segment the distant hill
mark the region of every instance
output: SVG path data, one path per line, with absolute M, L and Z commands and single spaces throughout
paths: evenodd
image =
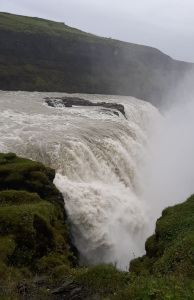
M 48 91 L 70 92 L 129 95 L 149 101 L 158 106 L 160 101 L 164 97 L 167 90 L 175 85 L 193 65 L 191 64 L 174 60 L 160 51 L 150 47 L 133 44 L 111 39 L 99 37 L 70 27 L 63 23 L 55 22 L 37 18 L 27 17 L 5 13 L 0 13 L 0 89 L 5 90 Z

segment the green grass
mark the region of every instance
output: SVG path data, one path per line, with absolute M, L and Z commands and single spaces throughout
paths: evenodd
M 165 275 L 160 274 L 156 275 L 139 275 L 132 273 L 118 271 L 114 266 L 101 264 L 90 268 L 75 269 L 72 275 L 71 280 L 82 285 L 87 289 L 88 299 L 92 299 L 92 295 L 95 295 L 97 299 L 110 300 L 164 300 L 168 299 L 175 300 L 192 300 L 194 289 L 194 280 L 188 277 L 185 277 L 181 272 L 178 274 L 169 273 Z
M 14 205 L 19 205 L 24 203 L 28 203 L 32 204 L 34 203 L 41 202 L 42 200 L 38 195 L 37 193 L 30 193 L 26 191 L 8 190 L 4 191 L 1 191 L 0 194 L 0 208 L 1 206 Z
M 87 37 L 85 38 L 91 37 L 89 38 L 96 37 L 93 35 L 74 28 L 68 26 L 63 22 L 56 22 L 44 19 L 33 17 L 29 17 L 0 12 L 0 29 L 7 30 L 9 30 L 17 32 L 22 32 L 28 34 L 48 35 L 57 37 L 64 38 L 74 35 L 75 36 L 76 35 L 78 39 L 80 37 L 78 36 Z
M 180 276 L 169 275 L 163 276 L 159 275 L 155 276 L 136 276 L 133 274 L 128 275 L 129 280 L 128 284 L 126 284 L 113 295 L 110 299 L 119 300 L 168 300 L 192 300 L 193 295 L 194 291 L 194 281 L 190 279 L 180 275 Z
M 88 290 L 92 291 L 93 293 L 97 293 L 101 295 L 106 296 L 110 294 L 112 294 L 122 287 L 125 281 L 125 272 L 121 272 L 116 269 L 113 265 L 100 264 L 98 265 L 93 267 L 87 268 L 82 268 L 74 271 L 73 278 L 74 281 L 79 283 L 83 285 L 88 288 Z

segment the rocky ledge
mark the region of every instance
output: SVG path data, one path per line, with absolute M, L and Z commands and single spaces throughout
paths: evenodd
M 57 98 L 47 97 L 45 99 L 46 104 L 52 107 L 72 107 L 73 105 L 78 106 L 97 106 L 106 108 L 112 110 L 116 110 L 120 112 L 126 117 L 125 114 L 124 106 L 122 104 L 114 103 L 100 102 L 94 103 L 88 100 L 82 99 L 84 98 L 74 97 L 61 97 Z M 112 112 L 118 116 L 120 116 L 119 115 L 116 111 Z

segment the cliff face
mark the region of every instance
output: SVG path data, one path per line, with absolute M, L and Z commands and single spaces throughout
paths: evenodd
M 192 66 L 192 64 L 176 61 L 154 48 L 132 44 L 110 39 L 101 38 L 69 27 L 64 24 L 45 20 L 0 13 L 0 89 L 6 90 L 51 91 L 109 94 L 131 95 L 141 99 L 147 100 L 157 105 L 156 100 L 160 101 L 167 91 L 177 83 Z

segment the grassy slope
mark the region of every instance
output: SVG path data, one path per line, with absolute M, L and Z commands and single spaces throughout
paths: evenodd
M 35 18 L 29 17 L 28 17 L 6 13 L 0 13 L 0 28 L 3 30 L 8 30 L 18 32 L 23 32 L 29 34 L 33 34 L 48 35 L 63 38 L 65 38 L 65 34 L 67 33 L 75 35 L 80 35 L 88 37 L 92 37 L 93 35 L 74 28 L 70 27 L 66 25 L 62 22 L 56 22 L 44 19 L 33 17 Z
M 61 269 L 64 274 L 70 270 L 72 262 L 75 260 L 70 250 L 67 226 L 64 215 L 64 202 L 61 195 L 52 182 L 55 174 L 53 170 L 39 163 L 26 159 L 16 157 L 15 154 L 10 153 L 8 154 L 0 154 L 0 267 L 1 271 L 0 276 L 0 299 L 13 299 L 13 294 L 16 294 L 18 281 L 32 277 L 36 274 L 40 274 L 56 276 Z M 12 292 L 9 287 L 11 285 L 13 289 Z M 6 298 L 1 298 L 2 294 Z
M 169 57 L 156 49 L 152 48 L 100 37 L 72 28 L 62 23 L 50 21 L 42 19 L 25 17 L 0 12 L 0 89 L 11 90 L 24 90 L 57 91 L 113 94 L 131 95 L 154 102 L 156 97 L 160 100 L 166 90 L 175 85 L 178 80 L 182 77 L 184 73 L 191 65 L 173 60 Z
M 182 204 L 167 208 L 162 213 L 162 217 L 157 220 L 155 234 L 148 239 L 145 244 L 146 250 L 146 255 L 140 259 L 136 259 L 131 262 L 130 270 L 134 271 L 138 274 L 155 274 L 160 273 L 165 274 L 171 272 L 176 272 L 180 270 L 186 276 L 192 277 L 194 280 L 194 218 L 193 214 L 194 210 L 194 196 L 191 196 L 187 201 Z

